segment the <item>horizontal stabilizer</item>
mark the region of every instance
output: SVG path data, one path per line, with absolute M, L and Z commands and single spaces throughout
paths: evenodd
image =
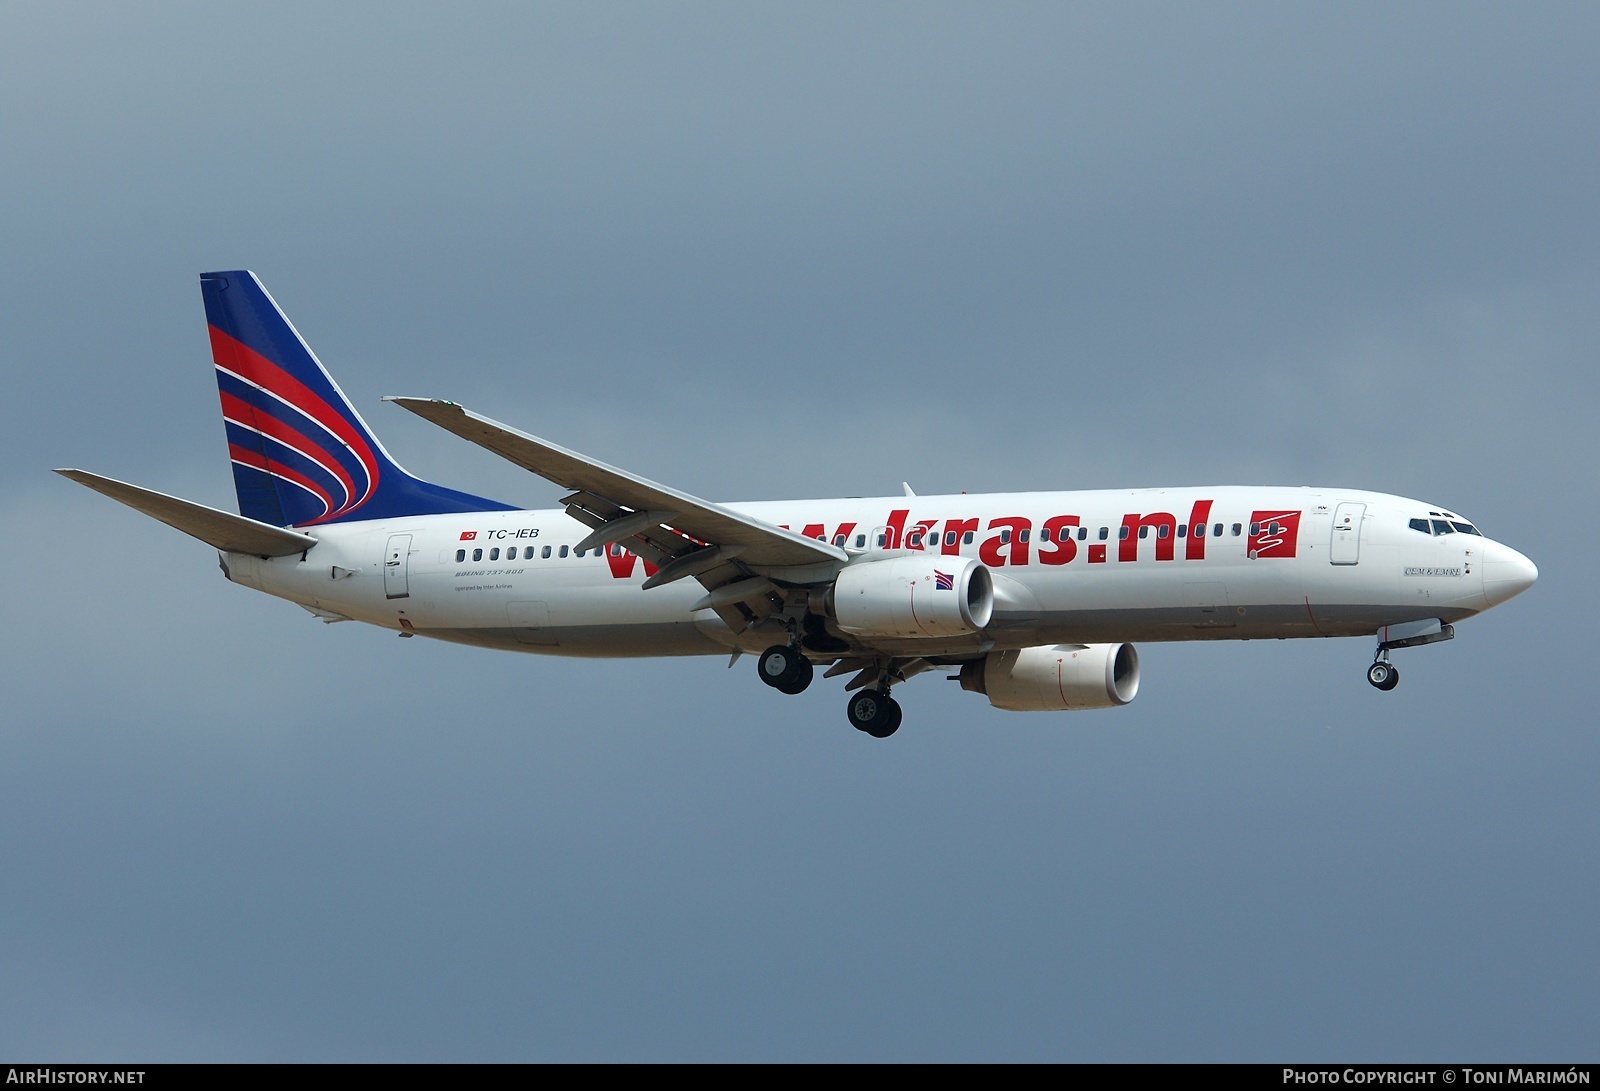
M 644 522 L 671 515 L 671 525 L 680 532 L 711 545 L 742 547 L 741 562 L 760 566 L 795 566 L 843 563 L 847 558 L 845 550 L 636 476 L 469 411 L 450 401 L 408 397 L 384 398 L 563 487 L 584 492 L 648 515 Z
M 301 553 L 317 543 L 317 539 L 309 535 L 275 526 L 77 469 L 56 469 L 60 474 L 223 551 L 270 557 Z

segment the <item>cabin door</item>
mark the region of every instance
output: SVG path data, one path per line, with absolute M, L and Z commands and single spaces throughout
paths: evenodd
M 1359 560 L 1359 547 L 1365 504 L 1345 502 L 1337 505 L 1334 516 L 1330 545 L 1330 562 L 1334 565 L 1356 565 Z
M 384 559 L 384 587 L 387 599 L 409 598 L 409 584 L 408 575 L 411 534 L 395 534 L 389 536 Z

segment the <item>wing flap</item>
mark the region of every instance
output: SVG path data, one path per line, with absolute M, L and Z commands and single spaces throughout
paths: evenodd
M 223 551 L 250 554 L 266 557 L 285 556 L 303 552 L 318 542 L 313 536 L 258 521 L 81 470 L 63 468 L 55 472 Z

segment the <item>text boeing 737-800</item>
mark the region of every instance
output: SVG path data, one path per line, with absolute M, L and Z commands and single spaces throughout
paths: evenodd
M 230 580 L 295 602 L 325 621 L 357 620 L 415 635 L 511 650 L 580 657 L 755 653 L 760 680 L 790 695 L 807 688 L 818 665 L 828 677 L 850 674 L 847 714 L 854 727 L 880 738 L 894 733 L 902 717 L 891 686 L 940 667 L 999 708 L 1019 711 L 1105 708 L 1129 703 L 1139 688 L 1139 662 L 1132 641 L 1377 636 L 1368 682 L 1386 691 L 1399 681 L 1389 651 L 1450 639 L 1454 624 L 1525 591 L 1538 576 L 1533 563 L 1450 510 L 1397 496 L 1345 489 L 1228 487 L 928 496 L 722 504 L 709 502 L 568 450 L 438 399 L 387 399 L 563 487 L 563 509 L 532 512 L 422 481 L 398 467 L 252 272 L 203 273 L 201 281 L 240 516 L 78 470 L 57 471 L 213 546 Z

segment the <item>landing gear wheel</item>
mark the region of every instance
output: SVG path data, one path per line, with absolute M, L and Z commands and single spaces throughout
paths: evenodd
M 1367 679 L 1371 685 L 1380 690 L 1386 692 L 1394 689 L 1399 683 L 1399 672 L 1393 665 L 1382 660 L 1372 663 L 1367 672 Z
M 802 692 L 811 684 L 814 674 L 813 664 L 802 656 L 797 656 L 797 669 L 792 676 L 774 684 L 774 688 L 787 695 L 796 695 Z
M 901 707 L 883 690 L 864 690 L 851 696 L 847 706 L 847 715 L 853 727 L 876 738 L 886 738 L 894 734 L 900 725 L 902 717 Z
M 775 645 L 762 652 L 757 663 L 758 674 L 764 683 L 787 694 L 798 694 L 810 685 L 814 673 L 812 664 L 796 650 L 786 645 Z

